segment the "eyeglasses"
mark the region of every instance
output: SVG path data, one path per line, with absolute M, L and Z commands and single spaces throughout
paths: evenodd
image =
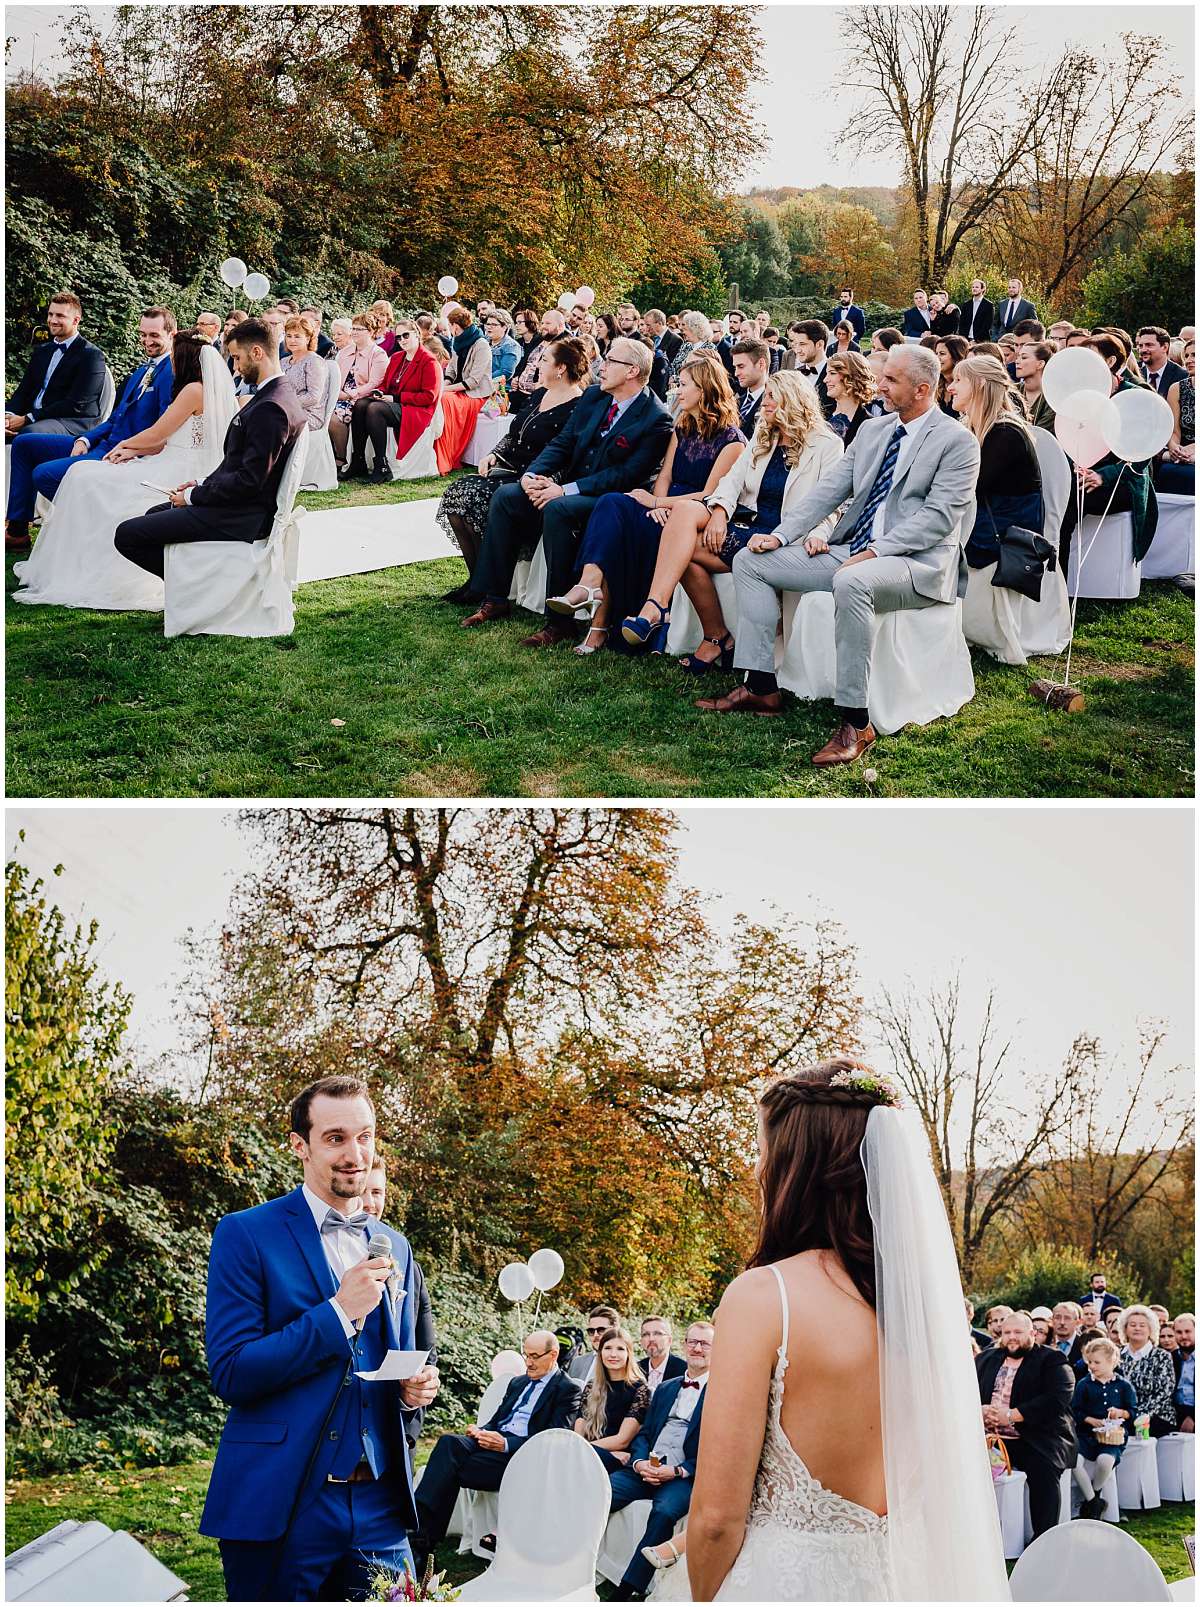
M 590 1335 L 602 1334 L 608 1330 L 608 1325 L 602 1325 L 598 1327 L 590 1327 L 585 1331 Z
M 704 1350 L 712 1349 L 712 1342 L 702 1341 L 696 1341 L 688 1338 L 685 1342 L 686 1348 L 694 1348 Z
M 550 1354 L 550 1350 L 544 1350 L 539 1352 L 533 1352 L 523 1351 L 522 1353 L 524 1358 L 527 1362 L 538 1359 Z
M 619 364 L 623 366 L 627 366 L 636 367 L 638 364 L 629 360 L 616 358 L 611 356 L 605 356 L 602 360 L 602 366 L 606 365 Z

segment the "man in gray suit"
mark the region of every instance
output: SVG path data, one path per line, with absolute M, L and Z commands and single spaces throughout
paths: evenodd
M 736 665 L 747 672 L 745 683 L 724 697 L 698 700 L 698 706 L 718 713 L 780 714 L 783 703 L 774 674 L 774 652 L 781 591 L 833 591 L 835 611 L 837 731 L 812 760 L 818 766 L 855 762 L 876 738 L 868 716 L 868 680 L 876 614 L 950 603 L 966 589 L 960 536 L 972 527 L 980 456 L 975 436 L 937 408 L 938 359 L 928 348 L 901 345 L 890 348 L 880 387 L 891 412 L 863 424 L 842 461 L 782 520 L 775 533 L 755 535 L 733 562 L 738 604 Z M 827 541 L 815 527 L 840 509 L 840 515 Z

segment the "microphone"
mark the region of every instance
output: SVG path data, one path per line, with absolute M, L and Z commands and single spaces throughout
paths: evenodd
M 392 1244 L 387 1235 L 380 1231 L 371 1235 L 368 1242 L 368 1259 L 383 1258 L 392 1259 Z M 394 1292 L 398 1277 L 394 1267 L 388 1277 L 386 1285 L 389 1299 L 394 1300 Z

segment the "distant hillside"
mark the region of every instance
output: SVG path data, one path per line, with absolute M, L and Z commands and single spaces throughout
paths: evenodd
M 763 202 L 775 206 L 813 194 L 825 202 L 861 205 L 871 211 L 877 218 L 884 229 L 891 229 L 896 219 L 899 192 L 896 188 L 879 186 L 847 187 L 821 185 L 807 189 L 787 186 L 775 188 L 756 188 L 745 192 L 744 199 Z

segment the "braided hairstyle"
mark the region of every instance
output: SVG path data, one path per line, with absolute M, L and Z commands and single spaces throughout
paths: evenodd
M 758 1242 L 749 1264 L 760 1267 L 813 1248 L 831 1251 L 839 1260 L 864 1300 L 875 1307 L 874 1233 L 868 1206 L 866 1179 L 860 1153 L 870 1109 L 883 1101 L 869 1090 L 831 1085 L 838 1073 L 873 1074 L 868 1066 L 848 1057 L 836 1057 L 770 1084 L 760 1103 L 764 1142 L 760 1168 L 761 1218 Z

